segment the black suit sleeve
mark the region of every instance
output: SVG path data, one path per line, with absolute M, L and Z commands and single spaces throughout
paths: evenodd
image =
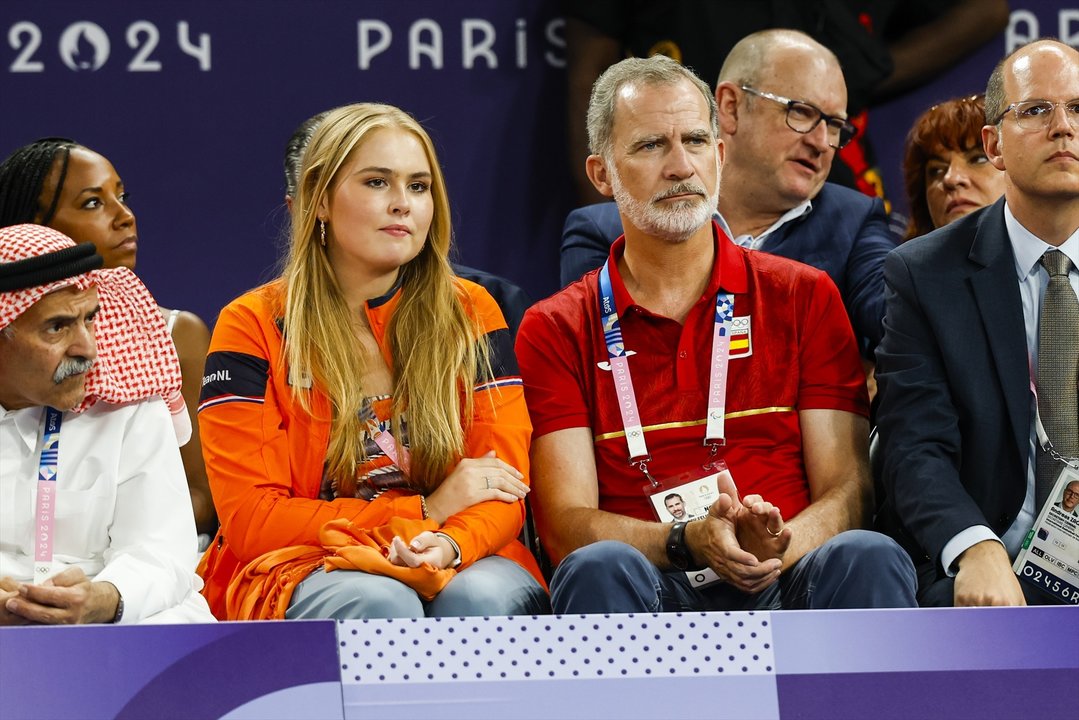
M 884 457 L 883 482 L 888 498 L 886 502 L 900 524 L 940 571 L 940 557 L 945 544 L 961 531 L 975 525 L 991 525 L 963 484 L 960 471 L 963 451 L 958 411 L 953 400 L 950 374 L 964 369 L 950 366 L 941 347 L 963 341 L 959 338 L 940 338 L 937 319 L 953 310 L 926 277 L 912 273 L 906 253 L 894 252 L 888 256 L 884 269 L 886 308 L 883 340 L 877 351 L 877 379 L 881 402 L 877 419 Z M 979 452 L 978 448 L 968 448 L 967 452 Z

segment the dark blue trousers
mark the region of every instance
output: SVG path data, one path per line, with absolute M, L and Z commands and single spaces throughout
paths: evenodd
M 700 589 L 692 587 L 684 572 L 660 570 L 634 547 L 617 541 L 602 541 L 578 549 L 565 558 L 556 570 L 551 583 L 551 601 L 556 614 L 623 613 L 792 609 L 821 609 L 917 607 L 915 570 L 908 555 L 891 538 L 861 529 L 841 533 L 807 554 L 770 586 L 760 593 L 748 594 L 722 582 Z

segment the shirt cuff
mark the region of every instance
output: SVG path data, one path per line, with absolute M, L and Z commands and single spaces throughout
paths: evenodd
M 954 577 L 957 573 L 956 561 L 961 554 L 974 545 L 987 540 L 992 540 L 1000 542 L 1000 538 L 987 526 L 971 526 L 955 535 L 943 548 L 941 556 L 941 563 L 945 572 L 948 577 Z
M 108 582 L 114 586 L 124 601 L 124 613 L 118 624 L 131 624 L 138 623 L 152 612 L 146 612 L 147 594 L 146 589 L 138 579 L 125 572 L 111 572 L 107 565 L 104 570 L 93 578 L 92 582 Z

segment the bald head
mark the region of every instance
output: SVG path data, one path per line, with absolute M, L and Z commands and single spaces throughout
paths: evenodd
M 744 208 L 756 218 L 738 230 L 731 226 L 736 233 L 762 231 L 790 209 L 816 196 L 826 181 L 839 139 L 835 126 L 821 121 L 824 115 L 841 121 L 847 118 L 847 90 L 836 55 L 805 33 L 791 30 L 767 30 L 748 35 L 734 46 L 722 67 L 715 91 L 719 113 L 721 138 L 726 148 L 726 168 L 739 178 L 739 183 L 726 185 L 718 207 L 728 223 Z M 801 121 L 802 116 L 816 112 L 817 122 L 807 129 Z M 801 108 L 793 126 L 787 119 L 793 102 Z
M 842 76 L 838 59 L 830 50 L 806 34 L 795 30 L 771 29 L 751 34 L 742 39 L 731 49 L 720 71 L 717 84 L 726 81 L 739 85 L 755 86 L 766 82 L 775 72 L 779 60 L 790 57 L 817 64 Z
M 1032 65 L 1038 61 L 1056 58 L 1065 62 L 1069 61 L 1073 63 L 1079 60 L 1079 51 L 1055 39 L 1038 40 L 1018 48 L 1001 60 L 996 66 L 990 76 L 986 89 L 985 114 L 987 125 L 998 125 L 1009 102 L 1005 80 L 1010 77 L 1014 78 L 1017 74 L 1030 74 Z

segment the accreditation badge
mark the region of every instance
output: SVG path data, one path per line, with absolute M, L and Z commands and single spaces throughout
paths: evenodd
M 720 491 L 721 477 L 725 486 L 733 486 L 733 479 L 724 461 L 706 464 L 701 470 L 687 472 L 664 479 L 651 479 L 642 489 L 658 521 L 665 523 L 686 522 L 702 518 L 707 514 L 710 507 L 718 498 Z M 707 568 L 699 571 L 687 571 L 686 575 L 694 587 L 708 586 L 721 580 L 712 569 Z
M 1063 604 L 1079 605 L 1079 468 L 1069 463 L 1064 465 L 1045 504 L 1041 509 L 1033 526 L 1028 533 L 1012 568 L 1021 580 L 1037 587 Z

